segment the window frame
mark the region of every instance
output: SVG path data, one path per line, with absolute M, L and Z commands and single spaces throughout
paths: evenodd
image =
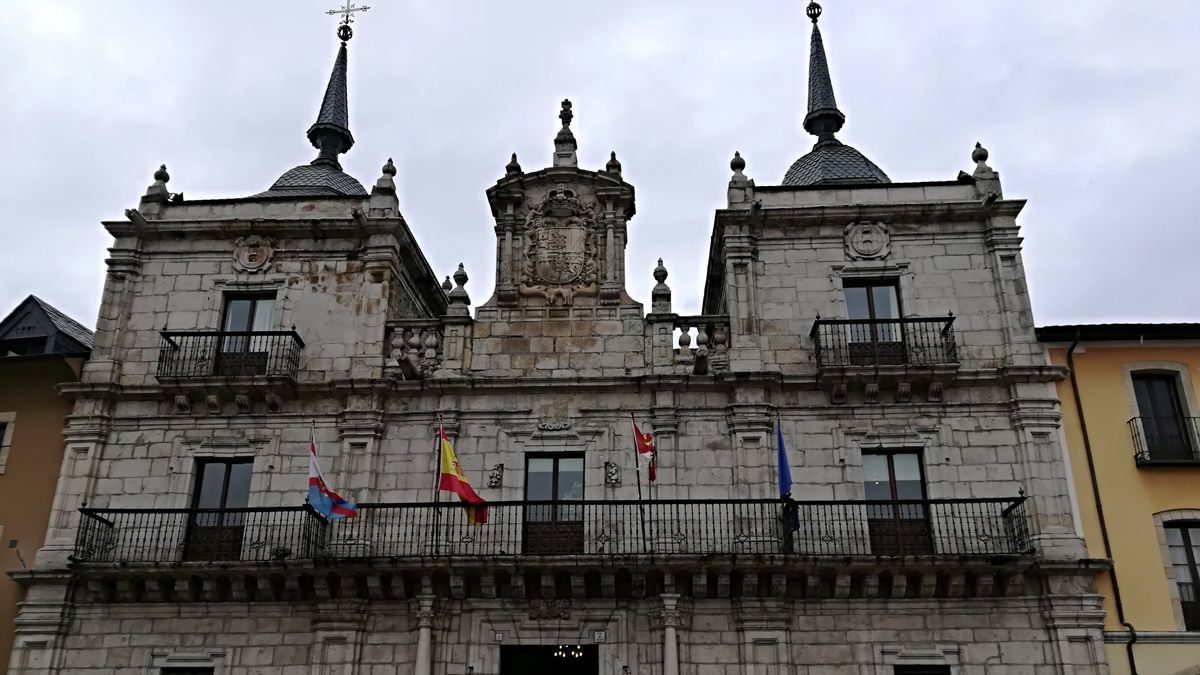
M 4 412 L 0 412 L 0 476 L 5 473 L 13 442 L 13 438 L 15 434 L 15 423 L 17 415 L 16 411 L 8 411 Z
M 952 675 L 951 666 L 947 664 L 892 664 L 892 675 Z
M 585 500 L 587 491 L 586 482 L 586 455 L 582 452 L 527 452 L 525 456 L 524 479 L 523 493 L 525 501 L 530 501 L 529 494 L 529 470 L 530 460 L 537 459 L 552 459 L 554 468 L 552 474 L 552 492 L 555 496 L 547 501 L 569 503 Z M 581 460 L 582 473 L 584 477 L 582 489 L 584 494 L 577 500 L 562 500 L 557 497 L 559 487 L 558 483 L 559 477 L 559 463 L 560 459 L 577 459 Z
M 247 464 L 251 466 L 251 482 L 247 486 L 247 504 L 253 492 L 251 488 L 253 476 L 253 458 L 241 457 L 197 457 L 196 462 L 196 474 L 193 483 L 190 509 L 200 509 L 199 503 L 202 494 L 201 489 L 205 475 L 204 467 L 211 464 L 225 464 L 225 469 L 222 481 L 220 504 L 217 509 L 228 509 L 227 501 L 232 465 Z
M 1187 564 L 1191 578 L 1193 598 L 1190 602 L 1200 606 L 1200 562 L 1195 553 L 1194 548 L 1200 545 L 1200 540 L 1193 542 L 1188 530 L 1193 529 L 1200 529 L 1200 520 L 1187 518 L 1167 521 L 1162 523 L 1166 552 L 1165 565 L 1170 571 L 1168 581 L 1175 590 L 1174 597 L 1179 613 L 1180 624 L 1183 630 L 1189 632 L 1200 632 L 1200 610 L 1198 610 L 1193 625 L 1188 626 L 1188 614 L 1184 609 L 1183 604 L 1184 600 L 1179 588 L 1180 582 L 1176 579 L 1175 570 L 1175 565 L 1170 555 L 1170 544 L 1165 534 L 1171 530 L 1179 530 L 1187 559 Z
M 904 318 L 904 312 L 900 281 L 899 277 L 854 277 L 842 279 L 842 299 L 847 308 L 846 315 L 848 320 L 857 321 L 898 321 Z M 894 289 L 896 304 L 896 317 L 881 317 L 876 313 L 873 289 L 886 287 Z M 846 295 L 846 291 L 853 288 L 862 288 L 867 290 L 866 294 L 869 316 L 865 319 L 854 319 L 849 316 L 849 305 Z
M 904 454 L 916 455 L 920 476 L 921 490 L 922 496 L 921 501 L 929 500 L 928 483 L 924 461 L 924 453 L 922 448 L 905 447 L 887 448 L 875 447 L 871 448 L 863 448 L 862 453 L 864 470 L 863 475 L 864 497 L 867 482 L 865 472 L 866 456 L 887 456 L 891 501 L 898 501 L 895 475 L 894 456 Z
M 236 292 L 226 292 L 223 296 L 223 301 L 219 325 L 222 332 L 253 332 L 253 327 L 259 311 L 260 302 L 264 300 L 272 301 L 271 313 L 274 313 L 278 294 L 274 291 L 264 291 L 260 292 L 250 291 L 238 291 Z M 251 302 L 250 311 L 247 317 L 247 328 L 243 331 L 231 331 L 226 328 L 229 316 L 231 302 L 248 300 Z
M 1124 386 L 1130 413 L 1129 425 L 1132 433 L 1142 435 L 1146 458 L 1152 462 L 1159 461 L 1168 463 L 1181 460 L 1170 458 L 1155 458 L 1151 450 L 1143 419 L 1144 415 L 1138 398 L 1136 381 L 1139 376 L 1172 378 L 1175 397 L 1175 412 L 1179 417 L 1179 424 L 1184 443 L 1188 447 L 1193 458 L 1200 454 L 1200 438 L 1196 437 L 1192 419 L 1200 416 L 1188 364 L 1164 361 L 1145 361 L 1122 364 Z M 1134 444 L 1134 455 L 1141 462 L 1136 439 L 1130 439 Z M 1193 463 L 1194 459 L 1181 459 L 1185 463 Z

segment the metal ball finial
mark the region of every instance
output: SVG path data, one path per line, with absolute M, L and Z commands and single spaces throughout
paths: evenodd
M 813 1 L 808 4 L 806 10 L 806 14 L 815 25 L 818 21 L 818 20 L 822 13 L 822 7 L 817 2 Z
M 349 41 L 353 36 L 353 29 L 348 24 L 342 23 L 337 30 L 337 36 L 343 43 Z

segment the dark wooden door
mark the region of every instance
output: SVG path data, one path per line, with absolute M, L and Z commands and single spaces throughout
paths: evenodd
M 925 555 L 933 552 L 928 509 L 924 503 L 902 504 L 867 504 L 868 528 L 872 552 L 877 555 Z M 904 451 L 899 452 L 863 454 L 866 497 L 870 501 L 891 502 L 898 500 L 925 500 L 923 471 L 919 452 Z
M 252 465 L 249 460 L 206 460 L 198 462 L 198 474 L 193 501 L 193 509 L 204 509 L 194 512 L 189 520 L 185 537 L 184 560 L 237 560 L 241 557 L 245 526 L 245 513 L 219 511 L 225 509 L 240 509 L 248 506 Z
M 1183 408 L 1179 394 L 1176 375 L 1165 373 L 1135 373 L 1132 378 L 1147 452 L 1151 460 L 1182 460 L 1194 458 L 1194 447 L 1190 436 L 1188 421 L 1183 413 Z
M 584 459 L 582 455 L 565 455 L 532 455 L 527 458 L 526 473 L 526 501 L 547 503 L 526 506 L 523 535 L 523 551 L 527 554 L 558 555 L 584 553 L 584 517 L 582 505 L 570 503 L 582 501 L 584 486 Z

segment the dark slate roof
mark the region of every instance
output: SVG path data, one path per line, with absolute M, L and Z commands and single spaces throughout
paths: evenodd
M 29 296 L 44 310 L 56 328 L 90 350 L 93 346 L 94 333 L 75 320 L 48 303 L 36 296 Z
M 354 140 L 349 128 L 347 89 L 347 47 L 344 41 L 339 49 L 316 122 L 310 127 L 307 134 L 314 147 L 318 147 L 317 132 L 323 129 L 332 130 L 344 135 L 346 143 L 340 151 L 344 153 L 353 146 Z
M 835 141 L 823 141 L 817 144 L 814 149 L 794 162 L 785 175 L 782 184 L 788 186 L 867 184 L 877 184 L 890 183 L 890 179 L 880 168 L 851 146 Z
M 814 23 L 810 49 L 810 62 L 808 92 L 808 114 L 824 111 L 832 111 L 840 114 L 837 105 L 824 47 L 823 40 L 819 27 Z
M 311 197 L 334 196 L 366 196 L 367 192 L 355 178 L 331 166 L 323 164 L 305 164 L 293 168 L 286 172 L 266 191 L 252 196 L 251 198 L 272 197 Z
M 1099 324 L 1056 325 L 1037 327 L 1035 331 L 1038 340 L 1044 342 L 1072 342 L 1077 339 L 1084 342 L 1161 340 L 1200 340 L 1200 323 L 1109 323 Z

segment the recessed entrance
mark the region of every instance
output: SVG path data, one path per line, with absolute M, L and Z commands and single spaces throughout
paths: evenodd
M 565 644 L 561 645 L 523 645 L 501 646 L 500 675 L 599 675 L 598 645 L 589 645 Z

